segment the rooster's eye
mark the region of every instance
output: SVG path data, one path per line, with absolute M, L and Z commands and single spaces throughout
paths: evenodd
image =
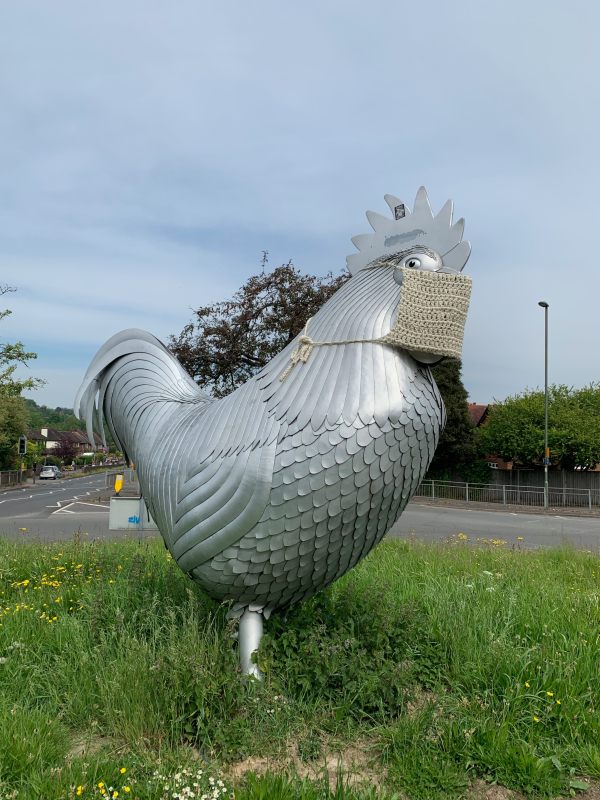
M 418 251 L 419 252 L 407 253 L 399 265 L 407 268 L 428 271 L 436 271 L 442 267 L 442 259 L 438 254 L 432 251 L 428 251 L 424 252 Z

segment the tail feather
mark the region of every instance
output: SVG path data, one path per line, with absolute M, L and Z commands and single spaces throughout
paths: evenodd
M 176 359 L 159 340 L 141 329 L 128 329 L 115 334 L 101 347 L 91 362 L 75 398 L 75 413 L 79 419 L 85 419 L 88 437 L 93 444 L 94 417 L 96 413 L 103 441 L 106 442 L 103 421 L 107 422 L 111 435 L 124 451 L 124 443 L 115 428 L 114 420 L 115 410 L 119 418 L 123 416 L 123 409 L 113 409 L 110 400 L 112 379 L 120 375 L 123 383 L 132 384 L 127 390 L 144 396 L 144 402 L 169 401 L 184 403 L 210 401 L 210 397 L 200 390 Z M 131 367 L 126 377 L 121 368 L 126 365 Z

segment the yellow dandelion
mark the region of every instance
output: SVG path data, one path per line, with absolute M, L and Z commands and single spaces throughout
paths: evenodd
M 561 705 L 561 701 L 562 700 L 558 699 L 555 701 L 557 705 Z
M 103 789 L 105 785 L 103 781 L 100 781 L 97 786 L 98 786 L 98 788 L 102 790 Z
M 554 695 L 554 693 L 550 691 L 547 691 L 546 694 L 548 697 L 553 697 Z
M 530 688 L 530 684 L 529 682 L 525 682 L 524 686 L 527 688 Z
M 535 723 L 539 723 L 540 722 L 540 718 L 536 716 L 533 716 L 533 720 Z
M 128 786 L 124 786 L 123 789 L 125 793 L 130 793 L 131 791 L 131 787 L 127 785 Z
M 114 790 L 112 794 L 113 799 L 114 798 L 117 798 L 119 796 L 119 792 L 116 790 Z
M 125 774 L 127 770 L 125 767 L 121 767 L 119 771 L 120 771 L 121 774 Z
M 80 785 L 76 787 L 76 794 L 77 796 L 81 796 L 82 795 L 84 790 L 84 786 Z

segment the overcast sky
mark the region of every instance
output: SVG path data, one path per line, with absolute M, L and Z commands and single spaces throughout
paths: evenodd
M 1 324 L 2 341 L 19 339 L 39 356 L 30 373 L 47 379 L 46 387 L 32 395 L 40 404 L 72 406 L 75 391 L 94 352 L 113 332 L 139 326 L 164 339 L 182 329 L 197 306 L 229 297 L 259 265 L 262 250 L 269 250 L 271 267 L 290 259 L 303 271 L 319 274 L 343 269 L 353 235 L 371 231 L 363 212 L 369 208 L 389 214 L 382 196 L 388 191 L 412 204 L 417 187 L 426 184 L 435 212 L 451 196 L 473 248 L 467 270 L 475 280 L 463 356 L 463 378 L 472 401 L 487 402 L 543 383 L 543 298 L 550 303 L 550 381 L 579 386 L 600 378 L 598 229 L 600 221 L 598 130 L 600 126 L 598 36 L 600 7 L 594 2 L 371 2 L 202 2 L 21 0 L 0 4 L 0 281 L 19 288 L 5 300 L 14 313 Z

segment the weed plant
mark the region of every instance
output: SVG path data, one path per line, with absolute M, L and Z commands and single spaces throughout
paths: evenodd
M 600 777 L 599 669 L 600 665 L 600 561 L 596 555 L 566 550 L 523 552 L 469 546 L 457 541 L 438 547 L 387 541 L 340 582 L 286 615 L 271 617 L 258 659 L 266 677 L 262 685 L 238 674 L 233 626 L 226 618 L 227 608 L 214 603 L 175 566 L 159 541 L 50 545 L 0 542 L 0 798 L 192 798 L 235 797 L 239 800 L 411 798 L 415 800 L 462 797 L 475 779 L 502 784 L 532 798 L 584 791 L 587 779 Z

